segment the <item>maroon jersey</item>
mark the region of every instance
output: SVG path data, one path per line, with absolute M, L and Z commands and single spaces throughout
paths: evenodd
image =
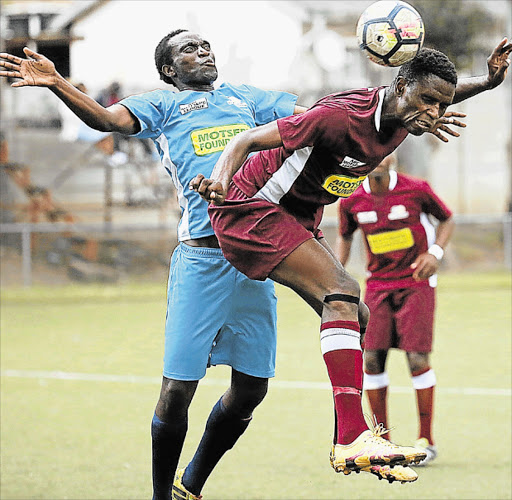
M 369 173 L 405 139 L 408 133 L 404 128 L 398 128 L 391 135 L 380 132 L 380 119 L 385 87 L 355 90 L 330 95 L 321 99 L 305 113 L 276 120 L 284 147 L 259 152 L 248 159 L 232 179 L 234 183 L 248 198 L 260 198 L 280 205 L 310 231 L 316 231 L 322 218 L 324 206 L 351 195 Z
M 429 281 L 417 282 L 412 278 L 413 271 L 409 266 L 435 242 L 435 229 L 428 216 L 430 214 L 440 221 L 444 221 L 451 217 L 452 213 L 442 200 L 436 195 L 426 181 L 402 174 L 390 171 L 390 183 L 388 192 L 372 194 L 368 179 L 357 189 L 351 197 L 340 201 L 338 213 L 340 235 L 345 236 L 352 234 L 358 227 L 362 230 L 367 250 L 368 262 L 367 268 L 368 272 L 367 283 L 368 289 L 377 290 L 395 289 L 407 287 L 425 286 Z M 435 275 L 430 280 L 430 285 L 435 287 Z

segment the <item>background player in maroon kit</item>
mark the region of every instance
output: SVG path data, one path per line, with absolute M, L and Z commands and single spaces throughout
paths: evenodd
M 448 106 L 496 86 L 502 82 L 510 62 L 508 56 L 512 48 L 505 37 L 488 60 L 488 75 L 457 81 L 456 69 L 445 55 L 432 49 L 424 49 L 411 61 L 401 67 L 397 76 L 389 87 L 349 91 L 325 97 L 300 116 L 284 119 L 241 133 L 226 147 L 209 180 L 199 175 L 189 185 L 211 203 L 209 209 L 210 218 L 224 255 L 238 269 L 252 279 L 270 278 L 295 290 L 321 317 L 321 349 L 332 386 L 336 416 L 336 427 L 330 463 L 337 472 L 369 471 L 372 465 L 406 466 L 426 458 L 426 453 L 414 448 L 397 446 L 381 437 L 382 428 L 369 430 L 362 412 L 362 353 L 360 345 L 360 326 L 365 329 L 368 319 L 368 309 L 359 299 L 359 283 L 347 273 L 325 241 L 319 228 L 324 206 L 351 195 L 370 172 L 404 140 L 408 133 L 417 135 L 446 129 L 444 123 L 453 123 L 454 119 L 443 117 Z M 261 151 L 249 158 L 249 153 Z
M 375 169 L 350 198 L 340 200 L 338 209 L 339 219 L 339 233 L 337 253 L 344 267 L 349 257 L 354 233 L 359 227 L 363 233 L 368 258 L 365 300 L 371 314 L 364 340 L 364 386 L 373 415 L 387 428 L 387 391 L 389 380 L 385 367 L 389 349 L 394 347 L 405 350 L 416 394 L 420 425 L 418 439 L 415 446 L 426 451 L 427 456 L 421 466 L 438 456 L 432 434 L 433 400 L 436 378 L 428 357 L 432 347 L 435 299 L 436 274 L 446 246 L 453 232 L 454 224 L 451 211 L 433 191 L 427 182 L 389 169 L 396 164 L 396 157 L 392 153 Z M 430 214 L 439 221 L 437 232 L 429 218 Z

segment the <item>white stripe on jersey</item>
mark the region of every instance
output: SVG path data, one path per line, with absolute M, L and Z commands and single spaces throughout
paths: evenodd
M 424 229 L 426 234 L 427 242 L 427 246 L 429 247 L 435 243 L 436 235 L 436 231 L 434 226 L 430 220 L 426 213 L 420 213 L 420 222 Z M 437 274 L 433 274 L 429 279 L 429 285 L 434 289 L 437 285 Z
M 282 165 L 272 176 L 260 190 L 256 193 L 254 197 L 278 204 L 283 196 L 288 192 L 295 181 L 302 172 L 307 161 L 313 150 L 313 147 L 306 147 L 297 150 L 289 157 L 284 161 Z
M 156 140 L 163 152 L 162 164 L 170 174 L 173 182 L 176 188 L 179 205 L 182 209 L 182 215 L 178 227 L 178 240 L 182 241 L 190 238 L 189 221 L 188 201 L 183 194 L 184 190 L 183 186 L 179 181 L 177 173 L 177 168 L 170 158 L 168 138 L 162 133 Z

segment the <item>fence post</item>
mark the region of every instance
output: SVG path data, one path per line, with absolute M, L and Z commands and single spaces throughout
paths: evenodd
M 107 161 L 105 165 L 105 174 L 104 197 L 104 229 L 106 233 L 112 233 L 112 221 L 113 199 L 112 193 L 113 187 L 113 169 L 111 164 Z
M 32 272 L 31 249 L 31 226 L 28 224 L 24 224 L 21 232 L 22 246 L 22 269 L 23 283 L 25 287 L 30 287 L 32 284 Z
M 512 212 L 507 212 L 503 218 L 503 234 L 504 256 L 504 264 L 507 269 L 512 269 Z

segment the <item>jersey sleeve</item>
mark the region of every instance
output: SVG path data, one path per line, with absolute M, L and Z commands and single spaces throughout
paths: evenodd
M 262 125 L 283 117 L 289 116 L 293 114 L 297 99 L 296 95 L 290 93 L 277 91 L 267 91 L 248 85 L 246 86 L 254 100 L 254 113 L 256 125 Z
M 349 199 L 341 199 L 338 203 L 338 229 L 339 235 L 343 237 L 348 236 L 352 234 L 357 230 L 358 226 L 357 222 L 354 217 L 349 208 Z
M 433 215 L 436 219 L 442 222 L 448 219 L 453 215 L 450 209 L 439 197 L 432 189 L 428 182 L 423 182 L 422 188 L 423 194 L 422 209 L 425 213 Z
M 163 93 L 161 90 L 130 96 L 118 102 L 127 108 L 135 117 L 139 121 L 140 127 L 140 131 L 132 136 L 140 138 L 155 138 L 161 135 L 161 130 L 166 114 L 167 103 Z
M 279 130 L 285 149 L 292 151 L 298 150 L 308 146 L 317 146 L 332 150 L 337 149 L 343 142 L 348 130 L 348 118 L 346 110 L 343 108 L 324 105 L 316 105 L 304 113 L 277 120 Z

